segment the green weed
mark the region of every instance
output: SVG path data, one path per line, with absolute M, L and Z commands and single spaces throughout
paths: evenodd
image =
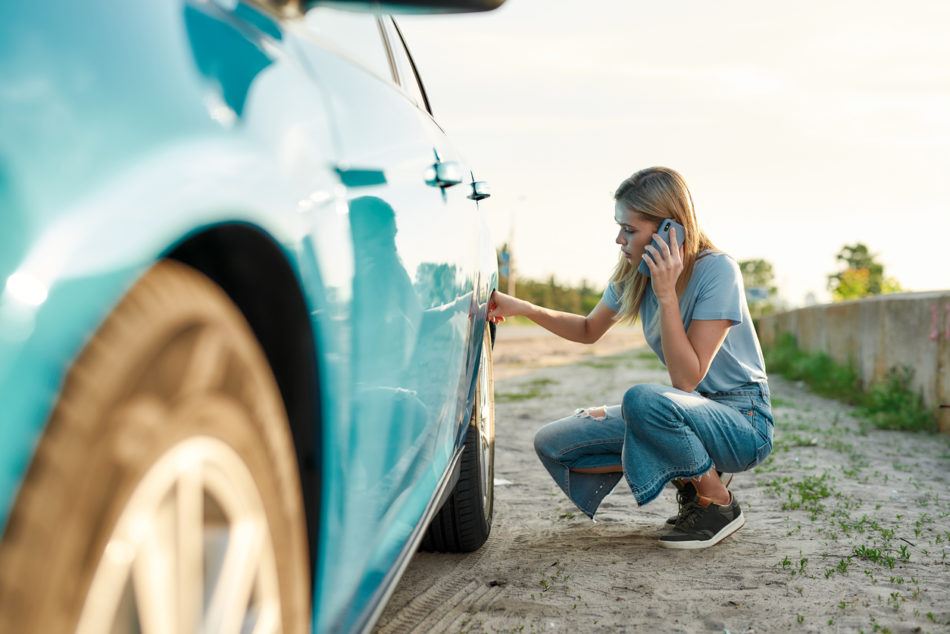
M 936 430 L 936 410 L 924 406 L 922 396 L 911 388 L 913 370 L 909 367 L 891 367 L 884 380 L 871 385 L 866 392 L 862 390 L 859 374 L 853 364 L 842 365 L 823 352 L 805 352 L 799 348 L 795 336 L 785 332 L 773 345 L 762 350 L 769 370 L 785 375 L 788 379 L 804 381 L 812 390 L 820 395 L 834 398 L 857 406 L 856 413 L 875 428 L 932 432 Z
M 920 431 L 935 431 L 936 418 L 934 412 L 924 406 L 921 394 L 912 390 L 910 386 L 913 375 L 913 369 L 907 366 L 901 368 L 894 367 L 888 370 L 885 380 L 876 384 L 860 399 L 857 415 L 867 418 L 876 428 L 886 429 Z
M 846 573 L 849 566 L 851 562 L 851 557 L 847 557 L 840 560 L 836 568 L 838 572 L 843 574 Z
M 825 446 L 829 449 L 836 451 L 840 453 L 850 454 L 854 454 L 854 446 L 851 444 L 838 439 L 832 439 L 825 442 Z
M 549 385 L 558 383 L 552 379 L 542 378 L 531 380 L 522 387 L 526 390 L 522 392 L 517 392 L 495 393 L 494 397 L 496 401 L 505 402 L 514 402 L 526 400 L 549 395 L 549 394 L 544 388 Z
M 816 437 L 800 436 L 795 433 L 790 433 L 788 434 L 782 434 L 775 443 L 776 447 L 775 448 L 780 450 L 795 447 L 809 447 L 818 445 L 818 441 Z
M 597 369 L 614 369 L 624 360 L 619 357 L 606 357 L 604 358 L 599 358 L 586 360 L 579 363 L 580 366 L 591 367 Z
M 818 394 L 851 401 L 861 393 L 859 375 L 854 367 L 840 365 L 824 353 L 806 353 L 799 349 L 796 338 L 788 332 L 777 340 L 775 346 L 767 348 L 763 351 L 765 356 L 766 364 L 770 371 L 781 373 L 792 380 L 803 380 Z
M 853 554 L 860 559 L 877 563 L 890 569 L 893 569 L 895 564 L 895 558 L 885 553 L 883 549 L 869 548 L 863 545 L 853 549 Z
M 790 477 L 778 478 L 766 483 L 767 487 L 777 494 L 781 493 L 785 485 L 786 500 L 782 505 L 783 510 L 803 509 L 812 512 L 813 516 L 825 510 L 820 500 L 830 497 L 833 493 L 826 473 L 819 476 L 806 475 L 801 481 L 794 481 Z

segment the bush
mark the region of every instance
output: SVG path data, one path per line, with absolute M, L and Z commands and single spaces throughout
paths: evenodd
M 862 390 L 859 374 L 852 364 L 843 365 L 836 362 L 823 352 L 805 352 L 799 348 L 795 337 L 787 332 L 777 339 L 775 345 L 763 349 L 768 371 L 781 374 L 792 380 L 803 381 L 815 392 L 823 396 L 835 398 L 857 406 L 856 414 L 864 418 L 877 428 L 888 429 L 936 431 L 936 411 L 924 406 L 922 396 L 910 388 L 914 370 L 908 367 L 894 367 L 889 370 L 885 379 L 870 386 L 866 392 Z
M 858 413 L 872 422 L 875 427 L 883 429 L 935 431 L 935 413 L 924 406 L 922 396 L 910 388 L 910 383 L 913 376 L 913 370 L 906 366 L 902 368 L 893 367 L 889 370 L 885 380 L 872 386 L 862 400 Z
M 595 307 L 600 300 L 603 293 L 603 288 L 593 288 L 584 280 L 578 288 L 558 283 L 552 275 L 547 281 L 539 281 L 527 279 L 518 279 L 516 289 L 516 296 L 529 302 L 555 310 L 586 315 Z M 499 288 L 507 290 L 507 278 L 501 278 Z

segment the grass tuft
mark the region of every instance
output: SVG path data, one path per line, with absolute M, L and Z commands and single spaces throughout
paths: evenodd
M 884 381 L 876 384 L 862 397 L 857 414 L 869 420 L 876 428 L 898 430 L 920 430 L 935 431 L 935 414 L 924 406 L 921 394 L 913 391 L 910 387 L 913 371 L 910 367 L 895 368 L 889 370 Z
M 549 392 L 545 389 L 548 385 L 558 383 L 552 379 L 542 378 L 531 380 L 524 385 L 525 391 L 521 392 L 496 392 L 494 396 L 496 402 L 514 402 L 532 399 L 542 396 L 548 396 Z

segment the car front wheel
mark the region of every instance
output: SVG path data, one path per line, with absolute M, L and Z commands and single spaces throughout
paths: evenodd
M 298 472 L 286 414 L 267 361 L 247 323 L 225 294 L 205 277 L 180 263 L 160 262 L 133 287 L 74 363 L 14 506 L 0 550 L 0 632 L 235 632 L 302 633 L 308 631 L 309 576 L 305 527 Z

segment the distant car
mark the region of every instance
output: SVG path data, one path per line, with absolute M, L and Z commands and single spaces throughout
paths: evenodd
M 477 0 L 299 3 L 227 0 L 92 0 L 48 3 L 5 2 L 0 13 L 0 632 L 259 632 L 358 631 L 370 629 L 415 549 L 473 551 L 485 541 L 491 528 L 494 436 L 490 327 L 486 303 L 497 282 L 496 257 L 479 203 L 488 193 L 434 120 L 405 43 L 389 12 L 491 10 L 502 0 Z

